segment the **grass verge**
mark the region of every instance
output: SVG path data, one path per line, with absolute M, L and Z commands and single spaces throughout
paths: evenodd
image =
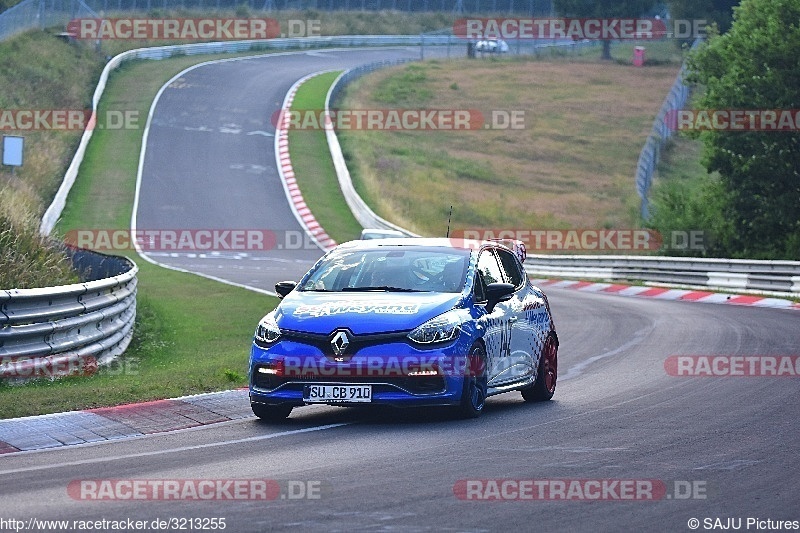
M 412 108 L 469 110 L 478 107 L 486 119 L 497 111 L 523 111 L 524 127 L 517 129 L 475 129 L 467 131 L 347 131 L 339 135 L 357 190 L 379 215 L 423 235 L 443 235 L 450 205 L 454 205 L 453 229 L 606 228 L 631 228 L 639 224 L 634 175 L 638 156 L 654 119 L 679 69 L 680 59 L 645 68 L 599 60 L 599 49 L 593 49 L 576 56 L 564 55 L 430 61 L 387 69 L 357 81 L 348 88 L 342 107 L 351 109 Z
M 78 377 L 13 386 L 0 382 L 0 417 L 12 417 L 110 405 L 229 388 L 244 385 L 248 346 L 256 318 L 277 304 L 277 300 L 194 276 L 165 270 L 138 259 L 140 268 L 137 324 L 133 341 L 120 365 L 91 377 Z M 118 41 L 106 41 L 96 49 L 82 43 L 67 44 L 48 32 L 26 32 L 0 45 L 1 107 L 11 109 L 83 109 L 89 99 L 106 57 L 130 48 L 169 43 Z M 141 140 L 141 129 L 96 131 L 56 232 L 63 234 L 72 229 L 128 228 Z M 0 170 L 0 189 L 10 190 L 7 204 L 15 207 L 14 219 L 38 218 L 54 194 L 82 132 L 37 132 L 27 137 L 26 167 L 16 177 Z M 151 101 L 160 85 L 183 68 L 210 58 L 232 57 L 213 54 L 207 58 L 195 56 L 152 62 L 134 62 L 125 64 L 113 74 L 99 109 L 100 117 L 110 110 L 133 111 L 144 122 Z M 416 33 L 450 25 L 449 15 L 383 13 L 373 14 L 302 12 L 281 12 L 279 19 L 320 19 L 322 35 L 349 34 Z M 235 14 L 243 18 L 250 14 L 242 7 Z M 344 232 L 334 229 L 335 238 L 345 240 Z M 166 16 L 156 10 L 148 16 Z M 67 280 L 54 277 L 52 284 Z
M 0 385 L 0 417 L 10 417 L 111 405 L 235 387 L 244 384 L 249 340 L 256 319 L 278 302 L 274 299 L 195 276 L 162 269 L 139 260 L 141 270 L 138 313 L 135 337 L 125 357 L 119 364 L 90 378 L 76 377 L 53 382 L 45 381 L 19 386 Z M 58 230 L 101 228 L 128 228 L 141 136 L 139 130 L 96 131 Z M 197 57 L 181 57 L 157 62 L 128 63 L 112 76 L 101 110 L 135 111 L 143 121 L 156 90 L 170 77 L 187 66 L 205 59 Z M 482 173 L 481 165 L 467 160 L 454 168 L 469 179 L 493 177 Z M 492 59 L 481 63 L 485 68 L 496 68 L 504 62 Z M 324 227 L 334 236 L 340 230 L 336 222 Z M 448 89 L 458 92 L 460 84 L 451 81 Z M 514 60 L 508 71 L 518 69 L 520 60 Z M 429 195 L 429 182 L 423 181 L 422 190 Z M 430 68 L 441 70 L 441 64 L 432 63 Z M 444 158 L 444 166 L 458 160 Z M 501 79 L 508 76 L 498 70 Z
M 327 142 L 326 132 L 322 129 L 291 129 L 288 134 L 291 159 L 298 185 L 308 206 L 316 219 L 331 237 L 339 243 L 359 238 L 361 228 L 343 198 Z M 331 85 L 341 72 L 330 72 L 313 77 L 302 84 L 298 90 L 292 104 L 292 110 L 313 112 L 317 117 L 324 108 L 326 95 Z
M 290 135 L 290 150 L 298 184 L 315 217 L 326 231 L 339 242 L 357 237 L 359 229 L 339 191 L 336 175 L 329 157 L 324 132 L 313 130 L 291 130 Z M 408 144 L 403 144 L 401 132 L 374 132 L 374 144 L 363 144 L 365 132 L 353 132 L 352 136 L 359 136 L 345 155 L 351 168 L 367 148 L 383 153 L 383 158 L 377 160 L 375 172 L 385 180 L 402 166 L 394 164 L 389 159 L 392 155 L 409 156 L 426 172 L 441 170 L 454 173 L 457 179 L 490 184 L 504 181 L 494 174 L 491 166 L 479 160 L 451 156 L 442 137 L 430 132 L 421 132 L 417 138 L 410 134 Z M 456 80 L 446 89 L 431 86 L 428 71 L 447 68 L 447 64 L 431 61 L 423 64 L 416 63 L 396 69 L 394 75 L 384 76 L 382 81 L 369 86 L 371 107 L 438 107 L 431 102 L 451 97 L 450 93 L 462 89 Z M 539 59 L 513 57 L 502 59 L 488 57 L 475 63 L 467 61 L 458 63 L 500 70 L 507 76 L 513 64 L 534 61 L 553 62 L 559 69 L 575 69 L 574 63 L 597 63 L 601 68 L 609 64 L 598 59 L 599 47 L 576 51 L 546 50 Z M 323 110 L 325 95 L 336 74 L 332 73 L 315 77 L 302 85 L 292 106 L 296 110 Z M 676 64 L 680 64 L 681 54 L 671 44 L 659 42 L 650 48 L 654 64 L 668 64 L 668 76 L 674 76 Z M 501 204 L 489 211 L 483 209 L 480 215 L 489 227 L 504 215 L 518 217 L 517 213 L 506 214 Z M 569 227 L 569 223 L 546 214 L 535 219 L 536 223 L 552 227 Z M 414 184 L 437 191 L 440 196 L 447 194 L 435 177 L 425 174 L 429 177 Z M 616 62 L 620 67 L 634 51 L 632 45 L 613 49 Z M 405 204 L 410 218 L 425 219 L 417 214 L 426 208 L 409 198 Z M 380 195 L 375 196 L 359 182 L 359 191 L 372 206 L 382 201 Z M 626 198 L 629 219 L 636 218 L 636 198 Z M 445 206 L 433 221 L 445 221 L 448 213 Z M 341 142 L 347 143 L 352 132 L 340 133 Z M 385 136 L 393 136 L 392 140 L 384 147 Z M 480 195 L 479 200 L 485 208 L 487 199 Z M 341 107 L 355 108 L 351 100 Z M 492 103 L 490 86 L 485 94 Z M 433 228 L 435 232 L 444 232 L 444 222 L 441 228 Z M 416 188 L 407 192 L 416 195 L 420 190 Z M 391 143 L 400 139 L 400 146 Z M 615 152 L 608 159 L 619 157 Z M 648 114 L 644 120 L 653 120 Z M 632 187 L 627 196 L 634 194 Z M 572 97 L 580 98 L 583 92 Z M 521 157 L 515 152 L 511 157 Z M 491 86 L 491 78 L 485 82 Z M 428 143 L 431 136 L 435 142 Z M 380 73 L 369 78 L 380 77 Z
M 0 385 L 0 417 L 12 417 L 104 406 L 240 387 L 246 385 L 246 365 L 251 336 L 257 319 L 277 304 L 277 299 L 196 276 L 156 267 L 131 254 L 140 266 L 137 313 L 134 340 L 119 363 L 90 377 L 74 377 L 52 381 L 42 380 L 18 386 Z M 97 130 L 87 151 L 87 156 L 56 231 L 97 228 L 124 229 L 129 227 L 142 129 L 125 130 Z M 157 89 L 174 75 L 188 66 L 209 59 L 195 56 L 150 62 L 132 62 L 113 74 L 100 110 L 135 111 L 141 119 L 141 128 Z

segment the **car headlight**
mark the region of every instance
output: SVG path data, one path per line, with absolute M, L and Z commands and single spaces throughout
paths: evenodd
M 469 314 L 464 309 L 454 309 L 431 319 L 416 328 L 407 335 L 408 338 L 417 343 L 424 344 L 429 344 L 450 341 L 457 337 L 461 330 L 461 326 Z
M 259 344 L 270 344 L 274 343 L 279 339 L 281 332 L 278 326 L 273 312 L 263 317 L 259 322 L 255 332 L 255 342 Z

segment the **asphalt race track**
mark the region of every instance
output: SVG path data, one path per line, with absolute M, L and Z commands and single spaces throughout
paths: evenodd
M 328 69 L 345 69 L 377 61 L 420 57 L 417 47 L 367 50 L 321 50 L 265 56 L 248 60 L 216 63 L 189 71 L 168 86 L 159 99 L 150 127 L 141 180 L 136 225 L 138 231 L 202 230 L 264 231 L 277 237 L 274 248 L 265 253 L 246 245 L 214 253 L 174 252 L 160 245 L 146 255 L 163 264 L 229 280 L 236 283 L 271 291 L 277 281 L 299 278 L 322 255 L 318 246 L 301 244 L 302 229 L 291 210 L 277 170 L 274 146 L 275 114 L 281 109 L 286 93 L 295 82 L 306 75 Z
M 799 338 L 796 315 L 791 311 L 661 301 L 551 290 L 551 300 L 562 341 L 560 352 L 560 380 L 554 400 L 545 404 L 525 404 L 518 392 L 493 397 L 481 419 L 462 421 L 436 410 L 370 413 L 347 408 L 316 406 L 297 409 L 284 425 L 272 426 L 251 419 L 132 440 L 49 451 L 0 456 L 1 505 L 16 516 L 73 520 L 188 517 L 224 517 L 229 531 L 308 530 L 345 531 L 498 531 L 506 529 L 556 531 L 686 531 L 689 518 L 798 520 L 798 429 L 796 410 L 800 397 L 796 377 L 673 377 L 664 372 L 664 360 L 671 354 L 796 354 Z M 311 483 L 316 499 L 276 499 L 268 501 L 87 501 L 73 498 L 66 490 L 71 481 L 90 479 L 232 479 L 276 479 L 287 497 L 289 481 Z M 589 480 L 657 480 L 664 483 L 670 496 L 659 500 L 545 501 L 468 501 L 453 495 L 458 481 L 484 479 Z M 703 499 L 677 499 L 689 492 Z
M 690 531 L 689 520 L 698 518 L 700 531 L 741 520 L 740 530 L 767 531 L 768 521 L 800 521 L 799 386 L 798 376 L 673 376 L 664 366 L 672 355 L 757 356 L 798 356 L 800 351 L 800 316 L 796 311 L 643 299 L 550 288 L 549 295 L 560 338 L 558 387 L 552 402 L 527 405 L 517 392 L 491 398 L 481 419 L 458 421 L 442 410 L 375 411 L 319 406 L 296 409 L 284 424 L 272 425 L 249 419 L 133 439 L 0 456 L 0 506 L 20 519 L 113 520 L 225 519 L 226 531 L 635 531 Z M 323 52 L 217 64 L 192 71 L 162 95 L 150 134 L 138 215 L 141 228 L 247 228 L 300 229 L 288 207 L 274 167 L 272 138 L 247 131 L 275 131 L 262 118 L 278 107 L 292 82 L 312 71 L 361 63 L 390 54 L 414 54 L 401 51 Z M 246 480 L 266 480 L 274 490 L 266 501 L 249 484 L 241 501 L 220 492 L 211 500 L 144 498 L 93 500 L 75 488 L 83 480 Z M 300 254 L 276 250 L 260 260 L 159 256 L 158 261 L 268 290 L 276 279 L 295 278 L 321 253 L 310 249 Z M 226 124 L 239 126 L 240 133 L 219 132 Z M 568 500 L 558 490 L 576 490 Z M 639 487 L 632 494 L 621 487 Z

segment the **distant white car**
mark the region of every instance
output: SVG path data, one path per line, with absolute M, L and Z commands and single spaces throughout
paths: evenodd
M 403 238 L 407 236 L 401 232 L 396 230 L 386 229 L 363 229 L 361 235 L 361 240 L 381 239 L 388 238 Z
M 493 53 L 505 53 L 509 52 L 509 47 L 506 41 L 499 39 L 489 39 L 483 40 L 477 42 L 474 49 L 478 52 Z

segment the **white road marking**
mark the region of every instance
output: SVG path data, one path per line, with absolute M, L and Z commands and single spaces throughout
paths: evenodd
M 96 457 L 82 460 L 5 470 L 0 471 L 0 475 L 5 475 L 44 470 L 72 466 L 77 466 L 128 459 L 161 455 L 225 446 L 242 443 L 271 439 L 280 437 L 319 431 L 336 428 L 353 424 L 349 422 L 345 422 L 288 431 L 224 441 L 145 452 L 108 456 Z
M 745 467 L 752 466 L 757 464 L 761 461 L 755 460 L 750 460 L 742 459 L 740 460 L 736 460 L 717 462 L 694 468 L 693 470 L 713 470 L 730 471 Z

